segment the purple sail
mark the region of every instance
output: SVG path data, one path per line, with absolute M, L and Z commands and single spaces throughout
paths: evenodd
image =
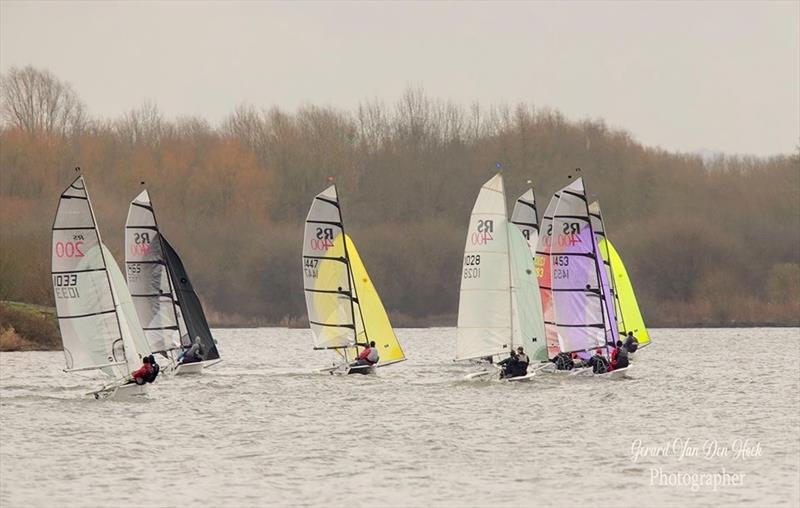
M 602 346 L 606 355 L 606 323 L 608 318 L 601 285 L 597 251 L 590 221 L 583 182 L 580 178 L 560 191 L 560 197 L 555 209 L 553 220 L 550 266 L 552 280 L 554 313 L 559 335 L 560 349 L 565 352 L 582 351 Z

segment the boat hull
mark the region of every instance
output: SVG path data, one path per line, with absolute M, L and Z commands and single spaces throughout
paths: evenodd
M 148 393 L 147 385 L 139 385 L 134 383 L 130 383 L 124 385 L 102 389 L 92 392 L 86 395 L 92 396 L 96 399 L 113 400 L 132 400 L 143 397 Z
M 183 375 L 193 375 L 200 374 L 207 368 L 212 366 L 221 361 L 222 360 L 211 360 L 207 361 L 187 363 L 182 363 L 177 365 L 174 371 L 174 376 Z

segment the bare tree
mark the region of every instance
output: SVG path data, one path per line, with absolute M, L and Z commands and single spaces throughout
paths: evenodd
M 115 128 L 119 136 L 124 140 L 132 144 L 142 143 L 153 144 L 158 143 L 162 138 L 169 126 L 164 120 L 157 106 L 154 102 L 147 100 L 138 108 L 131 110 L 115 123 Z
M 61 81 L 47 70 L 40 70 L 28 66 L 24 68 L 11 67 L 5 75 L 0 76 L 0 115 L 4 121 L 30 133 L 46 133 L 64 135 L 80 132 L 86 124 L 85 107 L 69 83 Z

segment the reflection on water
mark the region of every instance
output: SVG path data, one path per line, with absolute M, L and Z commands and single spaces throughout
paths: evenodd
M 326 352 L 314 352 L 307 330 L 267 329 L 217 330 L 223 362 L 200 376 L 159 379 L 145 400 L 134 402 L 97 401 L 80 396 L 98 383 L 88 376 L 64 375 L 62 353 L 0 353 L 0 504 L 4 506 L 98 506 L 140 504 L 146 495 L 150 506 L 318 506 L 561 506 L 564 500 L 582 500 L 580 504 L 629 506 L 798 505 L 800 331 L 793 329 L 654 330 L 654 344 L 637 354 L 629 380 L 610 381 L 543 376 L 530 383 L 463 382 L 461 378 L 475 367 L 453 363 L 455 329 L 398 330 L 409 361 L 379 370 L 379 377 L 318 375 L 310 371 L 330 361 Z M 742 475 L 740 485 L 696 485 L 722 472 Z M 747 457 L 733 452 L 734 446 L 749 439 Z M 699 449 L 698 455 L 679 456 L 680 449 Z M 707 459 L 702 450 L 712 448 L 717 452 Z

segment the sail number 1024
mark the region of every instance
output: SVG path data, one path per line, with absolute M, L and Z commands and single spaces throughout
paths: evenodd
M 480 277 L 480 263 L 481 259 L 479 254 L 474 255 L 470 254 L 464 256 L 464 266 L 463 279 L 474 279 Z

